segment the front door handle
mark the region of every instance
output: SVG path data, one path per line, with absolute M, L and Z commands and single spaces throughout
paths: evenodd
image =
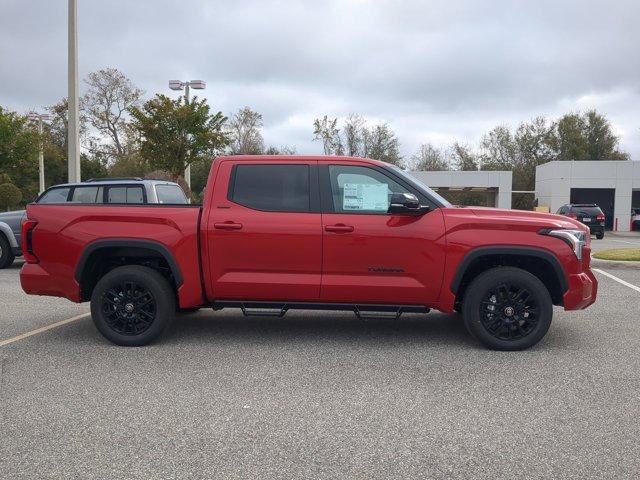
M 224 230 L 238 230 L 242 229 L 242 224 L 231 221 L 228 221 L 224 222 L 214 223 L 214 228 Z
M 341 224 L 337 224 L 335 225 L 327 225 L 324 227 L 326 232 L 344 233 L 354 232 L 354 227 L 349 225 Z

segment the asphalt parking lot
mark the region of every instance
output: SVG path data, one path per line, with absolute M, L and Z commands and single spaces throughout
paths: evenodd
M 51 330 L 0 347 L 0 470 L 3 478 L 619 478 L 637 478 L 640 471 L 640 343 L 639 292 L 597 272 L 600 285 L 598 302 L 586 311 L 565 312 L 557 307 L 551 329 L 543 341 L 530 351 L 509 353 L 486 351 L 467 334 L 458 315 L 407 315 L 398 321 L 357 321 L 352 314 L 291 312 L 283 319 L 246 319 L 236 311 L 204 312 L 180 316 L 160 342 L 145 348 L 122 348 L 107 343 L 95 330 L 89 316 Z M 28 297 L 20 291 L 17 266 L 0 272 L 0 341 L 87 312 L 89 307 L 57 299 Z M 598 267 L 633 285 L 640 286 L 640 270 Z M 612 237 L 594 243 L 595 249 L 625 246 L 616 240 L 640 243 L 640 238 Z

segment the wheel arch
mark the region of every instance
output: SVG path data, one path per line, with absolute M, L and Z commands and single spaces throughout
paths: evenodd
M 540 279 L 548 289 L 555 305 L 562 305 L 563 295 L 568 289 L 567 279 L 561 264 L 556 256 L 544 249 L 533 247 L 507 246 L 490 246 L 488 247 L 479 247 L 467 253 L 458 266 L 450 285 L 450 290 L 456 297 L 456 303 L 461 300 L 470 281 L 479 274 L 491 268 L 502 266 L 512 266 L 528 271 Z
M 109 270 L 110 262 L 116 261 L 115 266 L 145 264 L 152 260 L 156 262 L 156 270 L 163 271 L 172 285 L 177 290 L 183 283 L 183 277 L 179 266 L 170 250 L 164 244 L 151 240 L 120 238 L 93 241 L 85 247 L 76 265 L 75 278 L 81 289 L 81 298 L 86 299 L 90 298 L 93 289 L 98 280 Z
M 0 235 L 4 236 L 8 242 L 11 248 L 18 248 L 19 246 L 18 242 L 12 229 L 7 223 L 0 221 Z

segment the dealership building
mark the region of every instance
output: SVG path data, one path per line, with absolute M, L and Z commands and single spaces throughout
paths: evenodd
M 554 161 L 536 167 L 535 194 L 538 206 L 549 206 L 551 212 L 555 212 L 565 203 L 595 203 L 605 212 L 607 229 L 622 231 L 630 231 L 631 208 L 640 208 L 640 162 L 630 161 Z
M 416 171 L 410 173 L 429 186 L 440 192 L 459 191 L 486 192 L 489 200 L 487 205 L 502 208 L 511 208 L 512 193 L 525 193 L 534 195 L 538 207 L 547 207 L 553 214 L 563 205 L 569 203 L 596 203 L 606 215 L 606 227 L 611 230 L 622 231 L 630 231 L 632 207 L 640 209 L 640 162 L 630 161 L 553 161 L 536 167 L 535 192 L 514 192 L 512 188 L 512 171 Z

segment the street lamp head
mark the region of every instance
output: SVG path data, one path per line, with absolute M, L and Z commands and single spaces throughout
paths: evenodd
M 31 113 L 27 115 L 27 118 L 31 121 L 39 121 L 37 120 L 46 121 L 44 122 L 49 121 L 53 118 L 51 114 L 45 114 Z
M 185 83 L 179 80 L 170 80 L 169 83 L 169 88 L 173 90 L 181 90 L 185 87 Z
M 201 80 L 191 80 L 189 83 L 190 87 L 194 89 L 204 89 L 206 88 L 206 84 L 205 81 Z

